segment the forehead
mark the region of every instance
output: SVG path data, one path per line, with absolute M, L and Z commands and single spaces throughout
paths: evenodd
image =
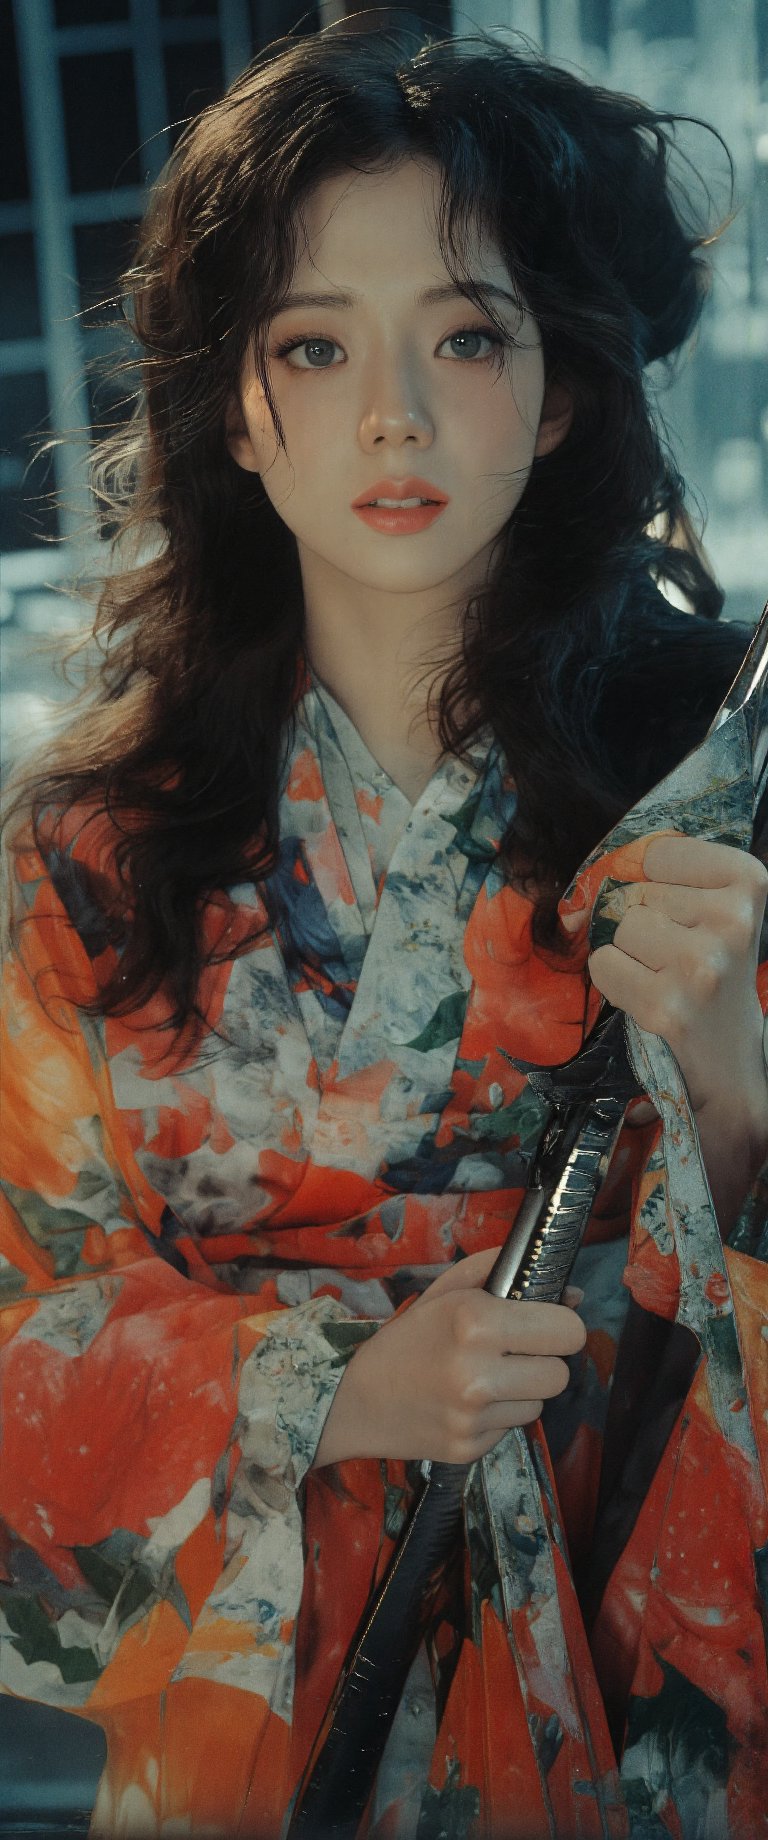
M 375 273 L 388 268 L 393 280 L 416 279 L 444 279 L 447 272 L 437 229 L 442 174 L 436 163 L 425 159 L 405 158 L 391 170 L 360 173 L 348 171 L 320 181 L 304 202 L 298 215 L 299 235 L 295 279 L 316 279 L 318 267 L 339 287 L 359 276 L 361 270 Z M 466 240 L 461 247 L 474 274 L 480 263 L 484 279 L 509 282 L 509 275 L 496 242 L 477 217 L 466 225 Z

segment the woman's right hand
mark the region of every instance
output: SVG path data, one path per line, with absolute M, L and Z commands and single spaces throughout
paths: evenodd
M 355 1457 L 429 1459 L 453 1463 L 472 1463 L 492 1448 L 509 1428 L 529 1424 L 540 1415 L 544 1401 L 563 1392 L 570 1375 L 564 1358 L 581 1350 L 587 1333 L 572 1304 L 581 1293 L 571 1293 L 572 1305 L 507 1301 L 482 1290 L 500 1247 L 467 1256 L 436 1279 L 409 1309 L 386 1323 L 356 1350 L 340 1382 L 315 1455 L 314 1469 Z

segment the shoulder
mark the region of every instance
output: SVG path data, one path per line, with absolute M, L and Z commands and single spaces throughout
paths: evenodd
M 751 630 L 741 623 L 724 619 L 710 619 L 675 608 L 648 577 L 632 581 L 612 623 L 614 632 L 594 716 L 599 738 L 609 757 L 625 761 L 633 801 L 665 775 L 703 738 L 736 675 L 751 639 Z
M 92 1013 L 129 1015 L 136 1026 L 164 1029 L 176 1024 L 177 1000 L 168 978 L 168 963 L 147 954 L 147 912 L 163 892 L 145 870 L 146 818 L 137 811 L 110 812 L 102 795 L 70 803 L 42 805 L 7 830 L 4 852 L 10 895 L 5 941 L 8 970 L 19 966 L 42 996 L 52 996 L 77 1009 L 88 1006 Z M 196 931 L 197 998 L 209 1022 L 216 1022 L 233 960 L 246 951 L 269 942 L 267 911 L 256 887 L 248 880 L 235 886 L 215 887 L 189 903 Z M 146 955 L 136 979 L 137 944 Z M 135 978 L 130 993 L 122 989 L 127 975 Z
M 11 888 L 11 920 L 36 917 L 52 921 L 58 914 L 79 936 L 90 958 L 99 956 L 114 941 L 115 931 L 121 932 L 129 911 L 129 899 L 120 868 L 120 846 L 126 835 L 109 814 L 101 801 L 92 798 L 68 806 L 46 805 L 28 813 L 10 829 L 5 842 Z
M 78 801 L 31 804 L 7 823 L 3 854 L 7 899 L 3 944 L 3 989 L 6 996 L 21 987 L 33 991 L 38 1004 L 55 1021 L 68 1029 L 81 1027 L 83 1014 L 97 1014 L 119 968 L 133 913 L 121 870 L 122 830 L 106 810 L 103 798 L 96 796 Z

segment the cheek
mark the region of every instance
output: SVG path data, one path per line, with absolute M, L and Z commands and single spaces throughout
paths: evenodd
M 492 394 L 491 414 L 494 426 L 505 435 L 508 446 L 523 459 L 533 460 L 537 435 L 543 406 L 545 381 L 543 361 L 540 347 L 513 352 L 511 370 L 503 396 L 500 386 Z
M 527 425 L 514 406 L 508 403 L 489 407 L 478 433 L 478 441 L 472 443 L 478 487 L 483 497 L 489 496 L 495 507 L 500 503 L 500 494 L 510 507 L 517 502 L 527 483 L 534 457 L 536 434 L 535 429 Z
M 543 394 L 539 378 L 525 366 L 511 379 L 501 374 L 486 391 L 476 395 L 466 406 L 469 413 L 462 418 L 466 429 L 471 423 L 473 444 L 477 443 L 476 452 L 483 452 L 489 465 L 503 471 L 529 464 L 533 460 Z
M 263 394 L 253 401 L 249 414 L 249 426 L 253 442 L 267 457 L 275 476 L 295 478 L 295 488 L 298 493 L 307 479 L 311 480 L 315 493 L 322 482 L 322 472 L 318 479 L 318 462 L 344 452 L 344 446 L 349 443 L 348 415 L 335 410 L 329 396 L 324 402 L 320 390 L 308 391 L 303 395 L 300 388 L 276 391 L 276 400 L 282 423 L 285 447 L 279 445 L 271 414 Z

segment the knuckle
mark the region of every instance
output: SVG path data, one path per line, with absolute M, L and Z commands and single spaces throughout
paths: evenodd
M 677 985 L 673 984 L 666 991 L 663 1004 L 668 1029 L 678 1036 L 683 1033 L 688 1023 L 688 998 Z
M 450 1410 L 463 1412 L 466 1408 L 471 1386 L 471 1367 L 460 1351 L 446 1364 L 446 1391 Z
M 488 1390 L 481 1375 L 477 1373 L 470 1363 L 462 1359 L 457 1363 L 455 1371 L 455 1400 L 459 1410 L 467 1419 L 489 1402 Z
M 768 897 L 768 868 L 759 858 L 750 853 L 745 853 L 745 867 L 748 873 L 750 882 L 757 900 L 763 905 Z
M 739 950 L 751 947 L 758 929 L 761 915 L 757 913 L 754 902 L 750 897 L 747 890 L 740 894 L 730 903 L 727 926 L 727 936 Z
M 453 1441 L 460 1442 L 470 1436 L 472 1429 L 472 1416 L 461 1404 L 454 1404 L 448 1415 L 448 1431 Z
M 471 1292 L 457 1294 L 452 1300 L 451 1320 L 454 1341 L 461 1347 L 475 1346 L 481 1329 L 482 1310 L 479 1297 Z
M 483 1373 L 474 1372 L 467 1380 L 464 1388 L 463 1397 L 466 1408 L 473 1412 L 481 1411 L 493 1402 L 494 1393 Z
M 461 1410 L 457 1408 L 449 1408 L 445 1415 L 443 1429 L 446 1449 L 455 1453 L 469 1441 L 471 1434 L 471 1428 Z M 461 1460 L 458 1456 L 454 1456 L 452 1460 Z
M 726 969 L 724 953 L 713 947 L 694 959 L 689 970 L 689 982 L 695 998 L 699 1004 L 706 1004 L 714 1000 L 719 993 L 724 977 Z
M 669 985 L 650 1009 L 648 1021 L 643 1024 L 648 1029 L 670 1043 L 681 1039 L 687 1027 L 687 1005 L 681 992 L 673 985 Z
M 469 1463 L 475 1460 L 478 1449 L 478 1439 L 474 1427 L 459 1421 L 446 1426 L 442 1453 L 445 1460 L 455 1463 Z
M 453 1444 L 453 1450 L 470 1450 L 473 1446 L 473 1426 L 460 1414 L 451 1431 L 451 1444 Z

